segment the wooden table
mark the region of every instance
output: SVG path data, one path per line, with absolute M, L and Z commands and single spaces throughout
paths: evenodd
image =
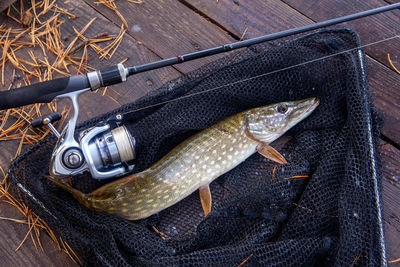
M 126 66 L 135 65 L 236 41 L 240 38 L 246 29 L 245 39 L 292 28 L 400 1 L 392 0 L 306 0 L 248 0 L 143 0 L 144 4 L 136 5 L 123 0 L 116 0 L 117 8 L 126 19 L 129 27 L 128 32 L 116 54 L 110 61 L 102 62 L 93 54 L 91 58 L 91 65 L 100 67 L 117 63 L 129 56 Z M 385 121 L 379 147 L 383 163 L 383 194 L 385 231 L 388 260 L 400 258 L 400 121 L 400 75 L 393 71 L 387 60 L 387 53 L 391 54 L 394 65 L 400 66 L 400 39 L 396 38 L 380 44 L 366 47 L 369 77 L 374 103 Z M 0 251 L 2 266 L 71 266 L 75 265 L 64 253 L 60 252 L 46 235 L 42 233 L 43 250 L 36 251 L 29 239 L 16 253 L 15 250 L 28 230 L 26 226 L 7 221 L 0 220 Z M 114 12 L 102 6 L 94 4 L 95 0 L 72 0 L 70 1 L 57 1 L 58 5 L 69 10 L 78 17 L 74 20 L 70 20 L 61 28 L 66 36 L 75 36 L 71 26 L 81 30 L 93 17 L 97 17 L 85 35 L 92 36 L 102 31 L 117 35 L 122 21 Z M 179 65 L 137 75 L 129 79 L 127 83 L 113 87 L 123 95 L 117 99 L 122 103 L 129 103 L 164 83 L 214 60 L 220 56 L 215 56 Z M 400 9 L 340 25 L 359 32 L 363 45 L 396 35 L 400 26 Z M 116 103 L 101 95 L 85 94 L 81 101 L 86 104 L 82 106 L 80 121 L 96 116 L 118 107 Z M 2 142 L 0 146 L 0 165 L 6 169 L 15 152 L 17 142 Z M 0 216 L 18 218 L 19 214 L 7 204 L 0 202 Z M 3 12 L 0 16 L 0 23 L 11 24 L 11 20 Z

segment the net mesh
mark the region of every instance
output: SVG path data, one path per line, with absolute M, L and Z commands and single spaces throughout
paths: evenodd
M 173 206 L 146 219 L 131 222 L 111 215 L 86 210 L 68 193 L 59 188 L 43 177 L 48 171 L 50 156 L 56 140 L 49 138 L 33 147 L 14 162 L 10 170 L 10 178 L 18 195 L 65 240 L 86 265 L 101 266 L 128 266 L 145 265 L 168 266 L 186 265 L 195 266 L 237 266 L 247 259 L 245 264 L 252 266 L 380 266 L 385 260 L 380 220 L 380 173 L 377 169 L 373 142 L 379 133 L 376 116 L 371 106 L 361 51 L 357 49 L 333 56 L 330 55 L 360 46 L 358 35 L 348 30 L 326 30 L 296 39 L 268 49 L 262 45 L 232 53 L 227 57 L 164 85 L 147 96 L 131 104 L 80 125 L 80 129 L 90 127 L 114 114 L 124 113 L 124 123 L 137 141 L 137 158 L 134 173 L 146 169 L 186 138 L 228 116 L 250 108 L 277 102 L 314 97 L 321 99 L 321 104 L 310 116 L 287 133 L 291 140 L 278 148 L 288 161 L 288 165 L 276 165 L 256 153 L 237 167 L 215 180 L 210 186 L 213 198 L 212 212 L 204 218 L 197 191 Z M 92 181 L 88 173 L 72 178 L 73 187 L 88 193 L 105 182 Z M 169 101 L 178 97 L 181 99 L 150 108 L 142 109 L 160 102 Z

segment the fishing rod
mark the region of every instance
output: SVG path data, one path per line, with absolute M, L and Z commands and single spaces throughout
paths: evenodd
M 395 9 L 400 7 L 400 3 L 397 3 L 333 19 L 300 27 L 241 41 L 191 53 L 136 66 L 125 68 L 121 63 L 109 69 L 90 72 L 85 75 L 78 75 L 62 78 L 52 80 L 3 92 L 0 92 L 0 110 L 18 107 L 30 104 L 51 102 L 57 96 L 85 89 L 95 90 L 99 88 L 127 81 L 127 77 L 135 74 L 181 63 L 245 47 L 309 31 L 373 15 Z
M 317 23 L 233 43 L 140 65 L 128 67 L 119 64 L 109 69 L 90 72 L 85 75 L 76 75 L 43 82 L 7 91 L 0 92 L 0 110 L 18 107 L 36 103 L 47 103 L 56 98 L 71 98 L 74 110 L 74 114 L 61 134 L 52 126 L 52 122 L 60 119 L 61 115 L 56 113 L 32 122 L 33 127 L 48 125 L 58 139 L 51 158 L 49 173 L 54 177 L 64 177 L 89 171 L 94 179 L 105 179 L 125 174 L 133 169 L 132 161 L 135 157 L 135 139 L 122 124 L 122 114 L 117 114 L 101 124 L 81 132 L 79 140 L 75 140 L 75 128 L 79 113 L 78 99 L 81 94 L 90 90 L 95 90 L 99 88 L 125 82 L 128 77 L 135 74 L 181 63 L 265 42 L 353 20 L 400 8 L 400 3 L 397 3 Z

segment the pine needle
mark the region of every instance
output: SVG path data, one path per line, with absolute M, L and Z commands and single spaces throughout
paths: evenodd
M 238 265 L 238 267 L 242 267 L 253 255 L 253 253 L 251 253 L 245 260 Z
M 98 5 L 101 4 L 110 9 L 120 18 L 123 24 L 127 29 L 128 27 L 128 25 L 126 20 L 122 15 L 117 9 L 117 7 L 115 3 L 115 0 L 99 0 L 99 1 L 94 3 Z
M 389 52 L 387 55 L 389 63 L 394 70 L 399 74 L 400 74 L 400 72 L 394 65 L 391 60 Z
M 242 34 L 240 38 L 240 40 L 241 42 L 244 38 L 247 32 L 248 28 L 246 27 Z
M 293 203 L 293 205 L 304 210 L 306 210 L 306 211 L 311 213 L 315 213 L 315 211 L 313 211 L 313 210 L 300 205 L 296 203 Z M 338 216 L 334 215 L 322 214 L 318 214 L 320 215 L 329 217 L 334 218 L 338 218 Z
M 400 262 L 400 258 L 397 259 L 389 261 L 388 262 L 389 264 L 394 263 Z
M 0 217 L 0 220 L 6 220 L 11 221 L 16 223 L 27 224 L 29 223 L 25 220 L 22 220 L 10 218 Z
M 275 178 L 276 168 L 277 170 L 277 165 L 275 165 L 273 170 L 272 173 L 272 178 Z
M 23 244 L 27 238 L 28 236 L 31 232 L 33 228 L 36 224 L 36 223 L 39 218 L 37 218 L 34 223 L 31 224 L 27 233 L 24 238 L 21 242 L 19 246 L 14 250 L 16 251 L 20 250 L 19 249 Z
M 77 264 L 82 265 L 82 261 L 79 259 L 75 253 L 65 241 L 60 237 L 60 241 L 63 247 L 62 248 L 63 251 Z M 72 256 L 71 254 L 72 252 Z
M 360 251 L 357 256 L 355 258 L 350 266 L 351 267 L 353 267 L 359 259 L 360 258 L 362 253 Z
M 163 239 L 169 238 L 168 237 L 168 235 L 160 231 L 154 226 L 152 226 L 152 229 Z
M 298 176 L 294 176 L 283 178 L 286 180 L 290 179 L 303 178 L 307 178 L 310 176 L 306 175 L 296 175 Z

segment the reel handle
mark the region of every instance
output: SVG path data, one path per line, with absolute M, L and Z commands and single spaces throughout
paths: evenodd
M 58 112 L 50 114 L 43 118 L 39 118 L 32 121 L 31 124 L 34 127 L 39 127 L 44 125 L 48 125 L 50 123 L 56 122 L 62 118 L 62 116 L 60 112 Z

